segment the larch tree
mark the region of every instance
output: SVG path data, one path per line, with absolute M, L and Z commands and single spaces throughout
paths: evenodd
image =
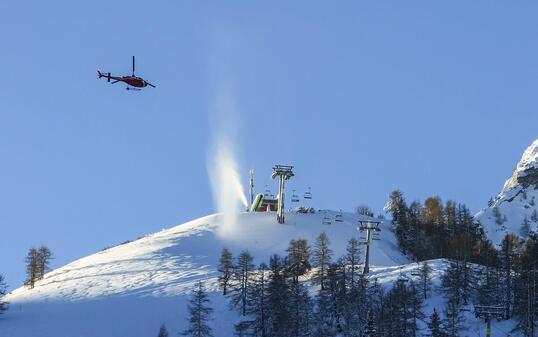
M 329 246 L 330 242 L 325 232 L 322 232 L 317 238 L 315 244 L 312 256 L 313 263 L 314 267 L 318 268 L 315 274 L 315 281 L 320 284 L 323 291 L 326 287 L 326 281 L 328 269 L 332 259 L 332 251 Z
M 50 261 L 52 258 L 52 254 L 51 250 L 47 247 L 43 245 L 38 249 L 37 254 L 38 278 L 39 279 L 43 279 L 46 272 L 48 272 L 50 268 L 49 267 Z
M 271 309 L 269 306 L 268 293 L 268 266 L 263 262 L 259 267 L 257 271 L 254 272 L 252 280 L 252 286 L 249 288 L 247 314 L 250 316 L 248 321 L 243 321 L 241 327 L 250 329 L 250 336 L 255 337 L 267 337 L 269 328 L 268 328 Z
M 347 253 L 345 259 L 346 265 L 349 269 L 349 276 L 350 288 L 353 292 L 356 286 L 356 281 L 360 260 L 360 253 L 361 253 L 359 241 L 355 238 L 351 238 L 348 242 L 346 249 Z
M 210 301 L 205 290 L 203 282 L 200 281 L 196 283 L 196 289 L 192 295 L 188 307 L 188 328 L 181 333 L 183 336 L 198 337 L 213 337 L 212 330 L 208 323 L 212 320 L 213 309 L 209 305 Z
M 29 250 L 25 260 L 26 262 L 26 272 L 27 276 L 26 280 L 24 284 L 30 288 L 30 289 L 34 288 L 35 283 L 39 278 L 39 255 L 37 250 L 33 247 L 29 249 Z
M 235 271 L 233 275 L 234 281 L 233 288 L 231 294 L 231 302 L 234 307 L 238 309 L 242 316 L 246 316 L 249 287 L 252 285 L 251 275 L 254 269 L 253 260 L 252 256 L 248 250 L 243 250 L 238 257 Z
M 233 265 L 233 260 L 232 253 L 228 249 L 224 248 L 221 253 L 218 266 L 218 271 L 221 273 L 218 278 L 219 284 L 223 290 L 223 295 L 227 295 L 229 283 L 232 278 L 234 266 Z
M 421 265 L 420 270 L 420 286 L 421 290 L 424 300 L 426 300 L 429 296 L 431 290 L 432 276 L 431 274 L 432 270 L 427 261 L 423 261 Z

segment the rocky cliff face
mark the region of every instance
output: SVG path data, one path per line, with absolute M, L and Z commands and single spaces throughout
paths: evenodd
M 522 236 L 526 236 L 531 231 L 536 231 L 538 227 L 538 207 L 536 204 L 538 201 L 538 138 L 525 150 L 511 177 L 505 183 L 501 191 L 494 200 L 491 201 L 487 208 L 483 209 L 476 215 L 476 219 L 481 222 L 488 236 L 494 244 L 499 244 L 507 233 L 513 233 Z

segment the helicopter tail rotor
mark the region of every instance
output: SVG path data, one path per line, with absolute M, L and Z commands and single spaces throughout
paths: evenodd
M 96 71 L 98 72 L 98 78 L 106 77 L 108 82 L 110 82 L 110 78 L 111 80 L 110 75 L 112 74 L 108 73 L 101 73 L 100 71 Z

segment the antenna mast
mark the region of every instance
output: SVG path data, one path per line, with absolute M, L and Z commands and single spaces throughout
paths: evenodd
M 249 189 L 250 201 L 250 205 L 251 207 L 254 201 L 254 169 L 250 169 L 249 172 Z

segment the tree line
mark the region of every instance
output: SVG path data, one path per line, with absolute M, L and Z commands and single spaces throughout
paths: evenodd
M 348 241 L 345 255 L 335 260 L 328 236 L 323 232 L 316 239 L 312 248 L 306 239 L 294 239 L 290 241 L 284 257 L 275 254 L 271 256 L 268 262 L 255 266 L 252 255 L 245 249 L 235 259 L 229 249 L 223 249 L 219 263 L 219 284 L 222 290 L 222 294 L 228 298 L 232 310 L 236 310 L 241 316 L 240 322 L 235 325 L 235 336 L 270 337 L 333 337 L 339 335 L 347 337 L 378 336 L 417 336 L 420 331 L 419 321 L 429 320 L 422 312 L 423 303 L 431 294 L 431 269 L 426 262 L 420 268 L 421 276 L 417 281 L 399 280 L 390 291 L 386 291 L 377 280 L 365 277 L 362 272 L 362 255 L 358 239 L 352 238 Z M 434 318 L 433 330 L 443 327 L 435 325 L 436 319 L 441 323 L 440 317 Z M 311 293 L 309 285 L 315 285 L 316 293 Z M 202 337 L 211 335 L 198 335 Z
M 393 230 L 398 240 L 399 247 L 403 253 L 419 261 L 440 258 L 458 259 L 488 265 L 495 262 L 496 250 L 487 239 L 481 225 L 476 221 L 466 205 L 450 200 L 443 204 L 439 197 L 429 197 L 422 203 L 416 199 L 408 205 L 402 192 L 397 190 L 391 193 L 386 209 L 392 216 Z

